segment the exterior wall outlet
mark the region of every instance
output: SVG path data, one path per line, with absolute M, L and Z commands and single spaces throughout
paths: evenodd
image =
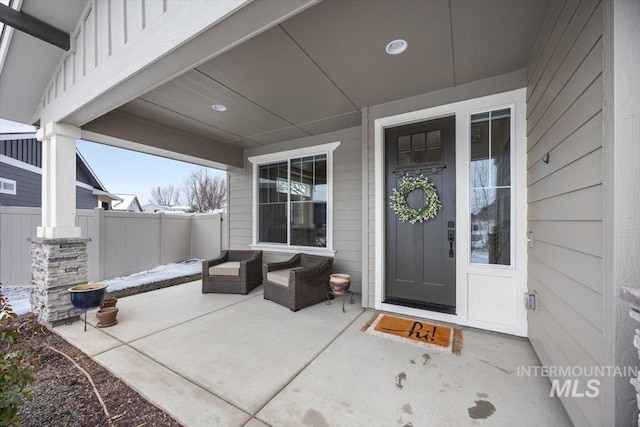
M 532 247 L 534 246 L 534 242 L 533 233 L 534 232 L 530 231 L 527 233 L 527 237 L 528 247 Z
M 526 310 L 535 310 L 536 308 L 536 294 L 534 293 L 524 293 L 524 305 Z

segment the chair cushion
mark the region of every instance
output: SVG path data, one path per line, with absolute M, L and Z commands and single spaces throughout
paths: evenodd
M 240 262 L 226 262 L 210 267 L 209 270 L 209 275 L 214 276 L 239 276 L 240 272 Z
M 272 271 L 267 273 L 267 280 L 274 283 L 287 287 L 289 287 L 289 280 L 291 271 L 300 269 L 302 267 L 295 267 L 291 268 Z

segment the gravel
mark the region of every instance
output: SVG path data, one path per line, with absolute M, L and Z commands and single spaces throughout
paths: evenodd
M 30 286 L 5 286 L 1 289 L 14 311 L 20 314 L 17 324 L 22 335 L 14 345 L 14 349 L 29 349 L 40 358 L 40 364 L 34 372 L 35 381 L 30 387 L 32 391 L 31 399 L 21 406 L 18 412 L 18 419 L 22 427 L 62 426 L 67 427 L 91 427 L 112 426 L 135 427 L 151 426 L 172 427 L 182 425 L 167 414 L 150 403 L 119 379 L 56 334 L 30 320 L 30 308 L 29 300 Z M 143 272 L 128 278 L 115 279 L 113 296 L 120 297 L 178 284 L 197 279 L 196 275 L 186 276 L 196 267 L 201 268 L 201 261 L 193 259 L 176 265 L 162 266 L 149 272 Z M 55 350 L 67 355 L 89 374 L 103 400 L 109 414 L 108 418 L 86 375 L 67 358 Z M 0 355 L 8 350 L 0 345 Z
M 19 322 L 22 335 L 15 344 L 15 349 L 30 348 L 40 357 L 40 364 L 34 374 L 36 380 L 32 385 L 32 399 L 21 406 L 18 413 L 19 421 L 23 427 L 39 426 L 181 426 L 178 422 L 161 410 L 148 402 L 136 392 L 80 351 L 69 344 L 60 337 L 44 328 L 27 320 L 27 316 L 21 316 Z M 107 417 L 87 377 L 69 360 L 63 355 L 56 352 L 52 348 L 64 353 L 70 357 L 90 375 L 111 417 Z

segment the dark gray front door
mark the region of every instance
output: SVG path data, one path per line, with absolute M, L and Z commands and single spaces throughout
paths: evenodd
M 385 236 L 385 303 L 407 306 L 448 313 L 455 313 L 456 296 L 455 271 L 455 116 L 387 129 L 385 133 L 385 172 L 386 180 L 385 191 L 386 213 Z M 435 218 L 419 223 L 400 222 L 389 204 L 389 198 L 405 174 L 414 175 L 423 174 L 433 182 L 443 207 Z M 410 207 L 419 208 L 425 205 L 425 193 L 416 189 L 406 198 Z

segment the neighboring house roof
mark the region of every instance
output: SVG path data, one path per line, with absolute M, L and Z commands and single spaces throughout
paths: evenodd
M 187 205 L 179 205 L 165 206 L 153 203 L 143 205 L 143 211 L 153 213 L 159 212 L 168 213 L 188 213 L 193 211 L 192 207 Z
M 168 209 L 172 211 L 179 211 L 188 212 L 194 209 L 189 205 L 173 205 L 168 207 Z
M 116 201 L 122 201 L 122 199 L 116 195 L 103 191 L 97 189 L 93 189 L 93 194 L 98 197 L 98 199 L 102 202 L 110 203 Z
M 106 191 L 105 187 L 99 179 L 84 157 L 82 155 L 79 150 L 76 149 L 77 167 L 80 167 L 87 172 L 90 179 L 92 181 L 91 184 L 94 188 L 104 191 Z
M 148 210 L 159 210 L 168 209 L 168 207 L 166 206 L 161 205 L 153 203 L 151 203 L 143 206 L 142 205 L 143 210 L 147 211 Z
M 142 206 L 139 201 L 136 195 L 132 194 L 116 194 L 117 197 L 121 199 L 121 201 L 116 201 L 112 202 L 112 210 L 126 211 L 143 212 Z

